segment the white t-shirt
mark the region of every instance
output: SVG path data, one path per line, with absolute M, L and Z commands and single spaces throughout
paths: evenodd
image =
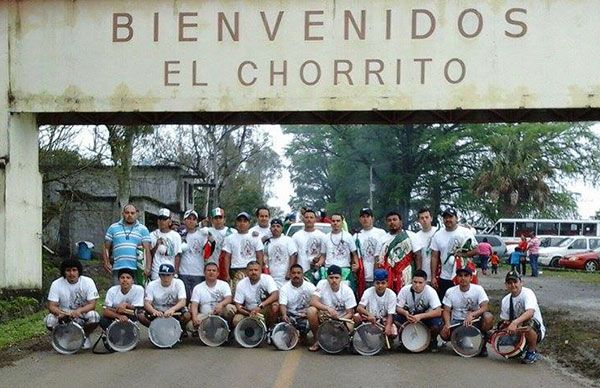
M 123 294 L 121 290 L 121 286 L 117 285 L 113 286 L 107 291 L 104 303 L 105 307 L 115 308 L 119 305 L 123 303 L 127 303 L 135 307 L 144 307 L 144 290 L 142 286 L 133 284 L 131 288 L 127 294 Z
M 245 268 L 249 262 L 257 260 L 256 253 L 263 250 L 263 243 L 257 238 L 251 237 L 253 236 L 249 233 L 242 234 L 238 233 L 227 236 L 224 241 L 223 250 L 231 254 L 231 262 L 230 267 L 233 269 L 240 269 Z
M 433 310 L 441 306 L 439 298 L 436 291 L 431 286 L 427 285 L 421 293 L 414 292 L 414 298 L 411 291 L 412 285 L 406 285 L 399 291 L 396 303 L 397 306 L 408 311 L 413 315 Z
M 322 241 L 325 235 L 322 231 L 316 229 L 311 232 L 306 232 L 305 230 L 301 230 L 295 233 L 292 238 L 296 245 L 298 256 L 297 263 L 302 266 L 304 272 L 309 271 L 313 259 L 321 255 L 321 251 Z
M 182 244 L 181 236 L 176 232 L 171 230 L 165 234 L 158 229 L 150 233 L 152 248 L 156 247 L 160 241 L 161 242 L 154 254 L 152 262 L 152 270 L 151 279 L 158 279 L 158 270 L 161 264 L 167 263 L 175 266 L 175 257 L 177 254 L 181 254 L 181 242 Z
M 262 240 L 264 237 L 269 238 L 272 236 L 272 233 L 269 226 L 265 227 L 264 228 L 257 224 L 258 225 L 256 225 L 249 229 L 249 234 L 253 235 L 255 231 L 256 232 L 258 233 L 258 238 Z
M 297 316 L 301 314 L 306 315 L 306 311 L 310 304 L 310 300 L 316 289 L 315 285 L 307 281 L 303 281 L 301 287 L 294 287 L 290 281 L 287 281 L 281 288 L 279 292 L 279 304 L 286 306 L 288 315 L 293 316 Z
M 263 301 L 268 298 L 269 295 L 278 290 L 277 285 L 274 280 L 270 275 L 262 274 L 261 273 L 259 281 L 254 284 L 253 285 L 247 276 L 238 282 L 235 291 L 234 302 L 238 303 L 244 306 L 246 309 L 251 310 L 258 306 Z
M 475 284 L 470 284 L 469 289 L 465 292 L 461 291 L 459 286 L 454 286 L 448 289 L 443 299 L 443 305 L 451 308 L 452 314 L 451 319 L 454 321 L 461 321 L 465 319 L 467 313 L 478 310 L 481 303 L 487 302 L 490 300 L 482 286 Z
M 320 302 L 335 309 L 339 316 L 344 315 L 347 309 L 356 308 L 356 300 L 353 292 L 349 286 L 342 281 L 337 292 L 332 291 L 327 279 L 323 279 L 318 282 L 314 295 L 320 298 Z
M 383 229 L 374 227 L 367 231 L 363 229 L 354 236 L 354 238 L 359 240 L 359 244 L 356 245 L 360 255 L 362 257 L 366 281 L 373 281 L 373 275 L 376 259 L 381 249 L 381 240 L 386 233 Z
M 48 301 L 54 302 L 58 303 L 60 309 L 66 311 L 72 311 L 85 305 L 90 301 L 95 300 L 99 298 L 98 292 L 93 279 L 85 276 L 80 276 L 77 282 L 73 284 L 69 283 L 66 278 L 62 277 L 53 281 L 50 288 L 48 296 Z
M 208 228 L 209 235 L 213 237 L 215 241 L 215 245 L 214 250 L 207 262 L 213 262 L 219 264 L 219 258 L 222 250 L 225 237 L 226 237 L 232 234 L 237 234 L 237 230 L 233 228 L 226 226 L 220 229 L 216 229 L 213 227 Z
M 420 231 L 415 234 L 415 238 L 419 244 L 422 248 L 421 252 L 422 256 L 422 268 L 427 274 L 427 281 L 431 281 L 431 242 L 433 235 L 439 230 L 433 227 L 427 232 Z
M 356 245 L 354 240 L 350 234 L 346 231 L 342 231 L 336 234 L 329 232 L 323 239 L 323 243 L 321 249 L 321 253 L 325 254 L 325 267 L 328 267 L 332 265 L 336 265 L 342 268 L 351 266 L 351 252 L 356 252 Z
M 391 289 L 387 288 L 382 296 L 379 296 L 376 291 L 375 287 L 369 287 L 364 293 L 358 305 L 364 306 L 369 313 L 377 318 L 384 318 L 395 313 L 396 301 L 396 295 Z
M 381 263 L 387 251 L 390 244 L 396 238 L 397 234 L 393 234 L 393 235 L 388 232 L 384 234 L 380 240 L 380 251 L 378 256 Z M 408 239 L 400 244 L 407 244 L 406 250 L 413 252 L 418 252 L 422 247 L 417 238 L 415 233 L 411 231 L 404 231 L 407 233 Z
M 454 252 L 466 245 L 471 247 L 469 250 L 477 246 L 477 242 L 473 233 L 468 229 L 459 225 L 454 231 L 449 232 L 444 228 L 439 230 L 433 237 L 431 241 L 431 249 L 440 252 L 441 270 L 440 279 L 451 280 L 455 275 L 455 269 Z
M 145 300 L 150 302 L 155 309 L 161 311 L 165 311 L 174 306 L 178 303 L 179 299 L 186 299 L 186 293 L 184 284 L 182 280 L 174 278 L 168 287 L 162 287 L 160 279 L 151 281 L 146 288 L 145 296 Z
M 184 238 L 188 248 L 182 252 L 179 269 L 179 273 L 183 275 L 198 276 L 204 276 L 204 247 L 207 241 L 208 233 L 207 227 L 201 229 L 197 229 L 192 233 L 188 233 Z
M 296 254 L 297 250 L 295 243 L 290 237 L 282 235 L 278 238 L 271 237 L 264 245 L 264 249 L 271 276 L 272 276 L 280 288 L 285 282 L 285 277 L 289 268 L 290 256 Z
M 514 318 L 517 318 L 527 310 L 532 309 L 534 310 L 533 318 L 539 322 L 541 327 L 542 339 L 545 335 L 545 331 L 546 331 L 537 299 L 534 292 L 530 289 L 523 286 L 520 293 L 517 297 L 513 297 Z M 503 320 L 510 320 L 510 302 L 511 294 L 508 294 L 502 299 L 500 317 Z
M 221 280 L 216 280 L 216 284 L 212 287 L 209 287 L 206 281 L 199 284 L 194 287 L 190 301 L 199 304 L 199 312 L 202 314 L 211 314 L 217 304 L 223 301 L 225 297 L 232 295 L 229 284 Z

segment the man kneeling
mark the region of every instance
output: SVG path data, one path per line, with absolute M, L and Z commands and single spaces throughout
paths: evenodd
M 300 333 L 301 337 L 305 337 L 309 330 L 307 311 L 309 307 L 310 299 L 317 288 L 311 283 L 304 280 L 304 272 L 302 266 L 298 264 L 291 265 L 290 274 L 291 279 L 283 285 L 279 292 L 279 301 L 281 318 L 285 322 L 293 324 Z
M 149 322 L 145 316 L 143 311 L 144 301 L 144 290 L 142 286 L 134 284 L 135 271 L 128 268 L 121 268 L 118 272 L 119 285 L 112 286 L 107 292 L 105 300 L 102 318 L 100 320 L 100 325 L 105 332 L 109 326 L 116 320 L 123 322 L 139 320 L 143 324 L 147 326 Z
M 381 269 L 376 269 L 373 275 L 374 285 L 365 291 L 357 307 L 357 312 L 354 316 L 355 323 L 369 322 L 382 325 L 385 331 L 385 335 L 392 337 L 397 336 L 397 330 L 393 323 L 393 316 L 395 311 L 396 301 L 396 295 L 392 290 L 388 288 L 388 271 Z
M 246 277 L 239 281 L 236 287 L 234 301 L 237 312 L 232 320 L 234 328 L 242 319 L 249 316 L 254 317 L 264 316 L 266 320 L 267 327 L 273 325 L 278 314 L 279 307 L 277 302 L 279 297 L 277 285 L 273 278 L 269 275 L 261 273 L 262 268 L 261 264 L 256 261 L 252 261 L 247 264 L 246 271 Z

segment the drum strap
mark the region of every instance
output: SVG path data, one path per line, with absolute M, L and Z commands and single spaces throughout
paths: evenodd
M 513 300 L 512 294 L 510 298 L 509 311 L 509 320 L 512 322 L 515 318 L 515 314 Z
M 115 352 L 115 350 L 111 348 L 108 344 L 106 337 L 106 334 L 103 332 L 99 337 L 94 344 L 92 348 L 92 353 L 95 354 L 110 354 Z M 101 340 L 106 351 L 98 351 L 96 348 Z

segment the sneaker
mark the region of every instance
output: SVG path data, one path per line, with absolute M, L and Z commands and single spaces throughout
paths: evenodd
M 439 351 L 438 345 L 437 343 L 437 339 L 432 341 L 431 340 L 429 347 L 429 351 L 432 353 L 438 353 Z
M 85 350 L 91 349 L 92 348 L 92 344 L 90 338 L 88 337 L 86 337 L 82 348 Z
M 533 351 L 527 351 L 525 356 L 521 361 L 521 363 L 526 364 L 532 364 L 539 360 L 540 358 L 539 354 L 537 352 Z
M 478 357 L 488 357 L 488 352 L 486 347 L 485 345 L 477 356 Z

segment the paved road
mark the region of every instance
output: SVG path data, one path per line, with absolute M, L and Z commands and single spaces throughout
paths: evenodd
M 258 349 L 243 349 L 233 345 L 217 348 L 211 348 L 200 345 L 196 338 L 189 338 L 172 349 L 161 350 L 154 348 L 144 336 L 138 348 L 130 352 L 105 355 L 95 355 L 88 351 L 72 356 L 64 356 L 51 351 L 38 352 L 18 361 L 15 365 L 0 369 L 0 387 L 45 387 L 49 384 L 65 387 L 109 387 L 128 386 L 133 387 L 176 386 L 229 387 L 245 386 L 254 387 L 394 387 L 405 386 L 472 387 L 491 386 L 530 387 L 535 386 L 552 387 L 579 386 L 579 383 L 561 374 L 544 361 L 528 366 L 505 360 L 492 355 L 486 359 L 476 358 L 468 359 L 457 356 L 448 348 L 437 354 L 421 354 L 387 353 L 372 357 L 348 354 L 332 355 L 309 352 L 305 347 L 286 352 L 278 351 L 265 344 Z

